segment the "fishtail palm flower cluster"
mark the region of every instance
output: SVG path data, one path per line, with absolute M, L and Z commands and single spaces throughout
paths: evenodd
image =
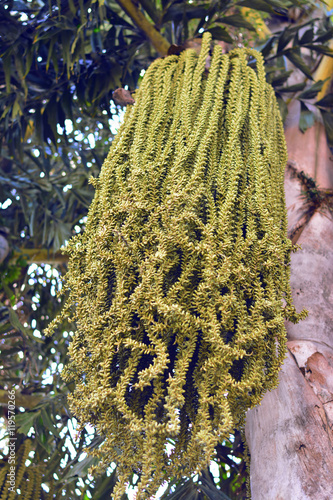
M 72 238 L 67 247 L 70 258 L 65 288 L 70 294 L 62 314 L 51 326 L 51 332 L 64 317 L 70 317 L 78 326 L 69 348 L 70 364 L 65 370 L 65 378 L 77 382 L 70 399 L 71 407 L 82 426 L 90 422 L 106 439 L 97 453 L 103 466 L 118 462 L 119 483 L 114 494 L 115 500 L 120 498 L 132 473 L 140 476 L 137 499 L 149 499 L 164 480 L 197 472 L 209 463 L 217 443 L 243 424 L 246 410 L 260 402 L 264 392 L 276 386 L 278 371 L 285 355 L 286 335 L 283 318 L 298 321 L 305 313 L 297 315 L 292 303 L 289 281 L 291 242 L 287 239 L 283 179 L 287 156 L 282 124 L 273 89 L 267 84 L 261 54 L 251 49 L 236 49 L 224 56 L 219 45 L 214 46 L 209 72 L 205 68 L 211 42 L 210 35 L 205 34 L 199 56 L 192 49 L 157 60 L 149 67 L 135 96 L 135 104 L 127 109 L 124 122 L 113 144 L 98 179 L 92 180 L 97 191 L 89 212 L 85 233 Z
M 42 495 L 45 499 L 49 500 L 53 499 L 53 482 L 50 483 L 49 493 L 47 495 L 42 489 L 44 463 L 26 465 L 26 460 L 29 459 L 29 453 L 31 450 L 31 441 L 27 439 L 19 445 L 15 451 L 15 458 L 11 455 L 0 460 L 0 500 L 16 500 L 18 496 L 24 500 L 40 500 Z M 21 494 L 16 493 L 18 488 Z

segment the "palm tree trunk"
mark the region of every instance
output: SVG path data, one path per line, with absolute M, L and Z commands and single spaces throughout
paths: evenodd
M 251 500 L 331 500 L 333 496 L 333 222 L 324 204 L 314 207 L 308 202 L 305 206 L 301 196 L 301 186 L 298 179 L 292 177 L 287 170 L 286 181 L 286 197 L 290 226 L 295 228 L 296 221 L 301 219 L 298 230 L 294 232 L 294 240 L 303 247 L 291 257 L 291 282 L 295 306 L 299 310 L 305 307 L 309 312 L 308 318 L 297 325 L 287 323 L 288 341 L 288 353 L 280 374 L 280 382 L 277 389 L 266 394 L 261 405 L 247 413 L 246 435 L 251 455 Z M 292 109 L 286 133 L 290 161 L 295 171 L 304 172 L 316 180 L 323 193 L 330 194 L 333 184 L 333 165 L 332 156 L 326 144 L 323 126 L 317 123 L 303 135 L 298 130 L 296 113 Z

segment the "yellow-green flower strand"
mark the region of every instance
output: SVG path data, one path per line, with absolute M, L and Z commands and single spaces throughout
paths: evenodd
M 225 55 L 216 44 L 207 71 L 206 64 L 211 45 L 211 36 L 205 33 L 199 57 L 192 49 L 152 62 L 135 96 L 135 105 L 127 109 L 124 121 L 97 179 L 92 179 L 96 194 L 89 211 L 85 233 L 72 238 L 66 249 L 70 257 L 64 289 L 69 295 L 63 313 L 49 326 L 50 333 L 67 317 L 76 322 L 77 328 L 69 348 L 70 362 L 63 373 L 66 380 L 75 379 L 76 387 L 70 398 L 71 409 L 83 426 L 90 423 L 106 438 L 103 445 L 93 453 L 101 458 L 100 469 L 115 461 L 118 465 L 119 479 L 113 498 L 120 499 L 133 472 L 140 476 L 137 500 L 150 498 L 164 480 L 202 470 L 210 461 L 216 445 L 237 427 L 243 427 L 246 410 L 261 402 L 264 393 L 277 385 L 279 369 L 285 356 L 286 334 L 283 319 L 300 320 L 306 313 L 297 314 L 292 304 L 289 280 L 291 242 L 287 239 L 283 179 L 287 155 L 281 119 L 272 87 L 266 83 L 262 56 L 252 49 L 236 49 Z
M 43 481 L 43 474 L 44 464 L 32 464 L 26 465 L 32 443 L 28 438 L 23 442 L 22 442 L 16 451 L 15 464 L 15 475 L 13 481 L 15 486 L 10 482 L 12 478 L 10 474 L 10 462 L 6 459 L 0 460 L 0 500 L 13 500 L 18 497 L 17 488 L 21 491 L 19 495 L 22 500 L 29 500 L 33 499 L 40 500 L 41 496 L 41 485 Z

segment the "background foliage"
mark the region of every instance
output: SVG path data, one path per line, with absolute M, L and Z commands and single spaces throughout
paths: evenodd
M 296 99 L 300 104 L 300 128 L 303 132 L 319 119 L 325 126 L 328 143 L 333 148 L 333 95 L 330 91 L 333 29 L 327 5 L 322 2 L 296 0 L 214 1 L 209 2 L 150 0 L 139 1 L 87 0 L 5 0 L 0 3 L 0 268 L 0 337 L 1 357 L 0 380 L 0 412 L 5 425 L 7 416 L 7 388 L 16 387 L 16 418 L 18 437 L 22 442 L 28 434 L 32 444 L 29 467 L 36 463 L 43 464 L 43 492 L 54 487 L 54 498 L 83 499 L 104 499 L 111 493 L 116 477 L 116 463 L 101 477 L 89 477 L 88 470 L 95 460 L 85 454 L 85 447 L 98 447 L 103 439 L 90 428 L 76 436 L 75 423 L 66 405 L 66 395 L 73 387 L 64 384 L 60 376 L 73 326 L 68 324 L 51 339 L 43 337 L 43 330 L 62 305 L 55 296 L 67 263 L 59 252 L 61 246 L 71 235 L 84 229 L 85 216 L 93 195 L 93 189 L 88 183 L 89 177 L 98 175 L 123 111 L 112 102 L 112 93 L 118 86 L 134 90 L 140 83 L 141 74 L 158 55 L 151 36 L 124 11 L 124 4 L 131 4 L 148 22 L 169 45 L 197 47 L 204 31 L 210 31 L 215 39 L 227 51 L 236 46 L 251 45 L 261 51 L 266 61 L 267 80 L 274 86 L 283 118 L 287 116 L 289 102 Z M 244 447 L 237 430 L 230 440 L 216 446 L 215 478 L 208 469 L 197 478 L 177 478 L 165 488 L 163 499 L 239 499 L 245 497 Z M 6 448 L 3 447 L 0 467 L 6 463 Z

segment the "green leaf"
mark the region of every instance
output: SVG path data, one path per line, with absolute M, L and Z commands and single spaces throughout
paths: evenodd
M 206 477 L 201 477 L 201 484 L 199 486 L 202 492 L 206 495 L 209 500 L 231 500 L 229 496 L 228 496 L 220 490 L 218 490 L 213 482 L 212 483 L 213 479 L 209 482 Z
M 18 352 L 22 351 L 22 349 L 19 345 L 19 347 L 15 347 L 6 349 L 2 348 L 0 350 L 1 357 L 10 356 L 11 356 L 18 353 Z
M 209 31 L 214 39 L 224 41 L 228 43 L 232 43 L 234 41 L 233 40 L 229 34 L 225 29 L 220 26 L 216 26 L 211 28 L 205 31 Z
M 52 452 L 52 450 L 48 436 L 44 431 L 44 429 L 38 429 L 39 431 L 39 436 L 37 437 L 37 441 L 40 443 L 47 453 L 49 456 Z
M 22 112 L 19 100 L 19 96 L 17 96 L 15 100 L 14 104 L 12 108 L 12 117 L 13 121 L 15 119 L 17 115 L 22 116 L 23 112 Z
M 332 113 L 325 110 L 320 110 L 321 112 L 322 117 L 326 133 L 328 144 L 331 149 L 333 146 L 333 115 Z
M 281 71 L 287 71 L 287 67 L 286 58 L 285 59 L 284 55 L 278 55 L 280 56 L 276 57 L 275 62 L 276 65 L 280 72 Z
M 56 75 L 56 79 L 58 79 L 58 75 L 59 69 L 58 60 L 57 56 L 53 50 L 51 57 L 52 62 L 55 70 Z
M 30 11 L 29 7 L 26 4 L 26 3 L 20 0 L 14 0 L 11 7 L 12 9 L 20 12 L 25 12 L 29 13 Z
M 287 9 L 293 5 L 295 5 L 292 0 L 291 2 L 288 0 L 266 0 L 267 3 L 271 5 L 274 9 L 281 14 L 282 13 L 286 13 Z
M 74 17 L 77 13 L 77 8 L 76 8 L 73 0 L 68 0 L 68 4 L 71 12 L 73 15 Z
M 313 78 L 311 72 L 309 68 L 304 62 L 300 55 L 293 49 L 290 49 L 285 52 L 286 57 L 299 69 L 310 79 L 313 80 Z
M 40 105 L 35 106 L 34 122 L 36 135 L 36 137 L 39 143 L 43 143 L 43 138 L 44 132 L 42 116 L 42 111 Z
M 30 71 L 34 55 L 34 48 L 32 47 L 31 46 L 29 50 L 28 48 L 25 58 L 25 72 L 23 76 L 25 78 L 29 72 Z
M 46 41 L 50 39 L 52 37 L 61 33 L 63 27 L 64 26 L 56 28 L 54 27 L 51 29 L 46 29 L 44 32 L 40 33 L 36 32 L 34 41 L 33 43 L 35 44 L 40 41 Z
M 328 46 L 320 44 L 305 44 L 307 45 L 303 45 L 307 48 L 313 50 L 317 52 L 328 56 L 333 57 L 333 50 L 328 47 Z
M 115 468 L 112 472 L 110 476 L 107 476 L 105 473 L 101 478 L 101 482 L 96 484 L 96 488 L 94 492 L 94 496 L 98 499 L 99 498 L 108 498 L 107 495 L 111 496 L 111 494 L 115 485 L 117 481 L 117 468 Z
M 305 81 L 304 83 L 301 83 L 286 87 L 279 88 L 278 91 L 284 93 L 293 93 L 304 89 L 306 85 Z
M 307 89 L 298 96 L 298 99 L 312 99 L 316 97 L 319 91 L 320 92 L 322 88 L 322 87 L 325 82 L 321 80 L 320 80 L 314 84 L 309 88 Z
M 284 71 L 277 75 L 270 78 L 270 82 L 272 86 L 277 86 L 281 85 L 286 82 L 289 77 L 293 71 L 291 70 L 287 71 Z
M 55 93 L 50 99 L 45 109 L 43 114 L 44 122 L 44 127 L 48 124 L 49 128 L 47 126 L 46 128 L 49 138 L 51 139 L 55 146 L 57 145 L 56 141 L 58 134 L 57 130 L 58 116 L 58 108 L 57 97 Z M 46 125 L 45 121 L 47 122 Z
M 240 14 L 233 14 L 235 15 L 231 15 L 224 17 L 216 19 L 217 24 L 218 23 L 227 24 L 232 26 L 237 27 L 245 28 L 251 31 L 256 31 L 253 25 L 242 17 Z
M 273 37 L 269 39 L 267 43 L 265 44 L 261 50 L 260 50 L 264 58 L 266 58 L 270 53 L 271 52 L 277 38 L 274 35 Z
M 7 55 L 2 56 L 3 64 L 3 69 L 5 74 L 6 92 L 9 93 L 11 92 L 11 55 L 10 51 L 5 54 Z
M 63 30 L 61 33 L 62 50 L 63 52 L 64 60 L 66 61 L 67 75 L 68 81 L 70 77 L 71 65 L 71 60 L 70 45 L 72 37 L 72 32 L 68 30 Z
M 278 94 L 276 94 L 280 112 L 283 123 L 284 122 L 288 114 L 288 109 L 287 105 L 282 97 Z
M 313 32 L 313 27 L 312 27 L 306 31 L 305 32 L 302 36 L 299 41 L 299 44 L 302 45 L 309 43 L 313 40 L 314 30 Z
M 210 6 L 210 2 L 194 5 L 189 4 L 184 2 L 177 3 L 169 2 L 171 5 L 166 11 L 163 17 L 163 23 L 170 21 L 175 21 L 179 22 L 185 18 L 189 20 L 192 19 L 203 18 L 207 16 L 208 10 Z
M 53 227 L 53 231 L 50 231 L 48 241 L 48 246 L 52 245 L 55 252 L 59 250 L 64 243 L 66 239 L 67 241 L 71 236 L 71 229 L 72 223 L 65 223 L 59 220 L 55 221 L 51 221 L 50 228 L 51 230 L 51 224 Z
M 18 316 L 14 310 L 10 307 L 7 308 L 7 309 L 9 316 L 9 320 L 11 324 L 16 330 L 21 332 L 22 333 L 27 336 L 28 334 L 27 328 L 23 326 L 21 322 L 19 320 Z M 0 301 L 0 306 L 3 307 L 7 307 L 1 302 Z
M 289 27 L 286 27 L 280 36 L 278 40 L 279 40 L 278 43 L 277 53 L 281 52 L 291 40 L 293 38 L 294 34 L 290 29 Z
M 333 37 L 333 27 L 332 27 L 325 31 L 314 40 L 314 43 L 320 42 L 323 43 L 327 41 L 330 41 Z
M 87 200 L 86 197 L 80 195 L 80 194 L 81 193 L 73 188 L 72 187 L 71 192 L 75 197 L 76 198 L 81 202 L 83 206 L 89 208 L 90 202 L 90 200 Z M 81 158 L 82 156 L 82 151 L 81 153 Z
M 56 472 L 59 467 L 61 459 L 62 459 L 62 453 L 61 451 L 66 442 L 66 439 L 68 439 L 68 436 L 65 436 L 64 438 L 58 441 L 57 446 L 55 449 L 54 454 L 50 453 L 50 456 L 47 462 L 47 471 L 50 476 L 53 476 L 53 473 Z
M 298 30 L 295 34 L 293 42 L 293 46 L 296 50 L 297 48 L 297 50 L 300 55 L 300 50 L 299 46 L 300 48 L 299 37 L 299 32 Z
M 180 500 L 184 499 L 189 500 L 196 500 L 198 497 L 197 485 L 194 483 L 192 479 L 189 479 L 184 482 L 177 484 L 176 489 L 170 494 L 168 490 L 162 495 L 161 500 Z
M 96 31 L 96 30 L 97 29 L 93 30 L 90 37 L 90 41 L 93 53 L 94 52 L 101 52 L 103 48 L 103 44 L 101 35 L 100 31 Z
M 301 113 L 299 123 L 299 128 L 303 134 L 308 128 L 312 127 L 315 121 L 315 116 L 302 101 L 301 103 Z
M 62 478 L 63 481 L 77 476 L 78 477 L 85 477 L 87 474 L 91 466 L 95 465 L 99 462 L 98 458 L 93 457 L 89 455 L 79 462 L 77 461 L 70 469 Z
M 321 99 L 314 104 L 319 107 L 333 107 L 333 93 L 330 93 L 326 95 Z
M 79 0 L 79 6 L 80 16 L 80 20 L 81 24 L 85 23 L 87 19 L 86 15 L 86 11 L 84 7 L 84 0 Z
M 41 419 L 42 417 L 44 427 L 46 427 L 51 433 L 52 434 L 59 438 L 60 438 L 59 432 L 57 428 L 52 421 L 50 417 L 45 409 L 42 409 L 41 412 Z
M 26 435 L 34 425 L 35 418 L 36 419 L 39 415 L 39 411 L 31 412 L 25 411 L 24 413 L 20 413 L 16 415 L 16 419 L 15 419 L 18 432 Z
M 64 111 L 67 115 L 68 118 L 73 121 L 72 104 L 72 94 L 69 89 L 65 91 L 64 92 L 60 102 Z
M 267 3 L 263 0 L 244 0 L 237 4 L 239 5 L 247 7 L 260 11 L 267 12 L 271 14 L 275 13 L 274 12 L 274 9 Z
M 20 332 L 26 337 L 28 337 L 33 340 L 39 343 L 43 343 L 43 340 L 35 337 L 30 329 L 25 327 L 20 321 L 18 316 L 16 312 L 10 307 L 6 307 L 0 300 L 0 307 L 6 308 L 8 313 L 10 325 L 11 324 L 15 330 Z M 3 290 L 4 288 L 9 299 L 11 299 L 10 293 L 11 293 L 10 289 L 2 280 L 2 284 Z
M 1 336 L 6 333 L 6 338 L 10 338 L 18 336 L 15 334 L 17 333 L 8 334 L 8 331 L 11 330 L 11 327 L 9 323 L 7 322 L 6 322 L 0 326 L 0 336 Z
M 49 46 L 47 59 L 46 66 L 46 72 L 48 72 L 49 68 L 50 61 L 53 54 L 53 48 L 56 41 L 56 37 L 53 37 L 50 41 Z

